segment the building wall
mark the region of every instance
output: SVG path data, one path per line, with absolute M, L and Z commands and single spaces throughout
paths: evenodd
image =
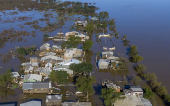
M 47 89 L 30 89 L 32 90 L 27 89 L 23 89 L 23 93 L 50 93 L 51 91 L 51 89 L 49 88 L 45 88 Z

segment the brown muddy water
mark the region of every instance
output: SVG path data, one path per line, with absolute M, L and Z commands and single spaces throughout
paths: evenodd
M 98 7 L 97 14 L 101 11 L 108 11 L 110 18 L 115 18 L 117 29 L 120 35 L 127 35 L 128 40 L 130 40 L 130 44 L 137 45 L 139 54 L 145 58 L 141 63 L 145 64 L 148 68 L 147 69 L 148 72 L 155 72 L 157 76 L 159 81 L 170 91 L 170 86 L 168 82 L 170 79 L 169 77 L 170 73 L 169 71 L 170 69 L 169 65 L 170 61 L 170 57 L 167 55 L 170 54 L 169 42 L 170 18 L 169 8 L 170 0 L 144 0 L 140 1 L 134 0 L 81 0 L 81 2 L 96 3 L 95 6 Z M 74 24 L 74 16 L 65 16 L 70 18 L 62 28 L 60 29 L 49 30 L 49 32 L 44 32 L 39 29 L 39 27 L 46 27 L 49 23 L 57 21 L 56 17 L 60 16 L 56 12 L 52 12 L 41 10 L 31 10 L 27 9 L 19 11 L 11 6 L 11 8 L 0 8 L 0 33 L 4 30 L 9 30 L 13 28 L 18 31 L 26 31 L 30 33 L 34 30 L 36 36 L 32 36 L 32 34 L 27 36 L 22 36 L 23 40 L 11 40 L 10 42 L 6 42 L 0 46 L 0 54 L 5 54 L 9 53 L 11 48 L 15 48 L 19 46 L 25 46 L 36 45 L 38 49 L 45 42 L 43 39 L 43 35 L 46 34 L 53 36 L 62 29 L 63 33 L 70 31 L 69 27 Z M 128 71 L 110 72 L 100 72 L 95 67 L 92 74 L 96 77 L 96 83 L 92 84 L 95 90 L 95 94 L 90 98 L 90 100 L 94 106 L 100 106 L 104 105 L 102 100 L 98 97 L 100 96 L 101 82 L 106 79 L 113 80 L 123 80 L 124 76 L 130 77 L 135 75 L 135 72 L 131 69 L 132 65 L 131 63 Z M 95 66 L 95 53 L 103 51 L 102 46 L 110 47 L 114 44 L 116 48 L 113 55 L 122 56 L 128 59 L 127 52 L 127 47 L 121 45 L 123 45 L 120 39 L 112 38 L 112 42 L 110 39 L 106 39 L 106 46 L 103 39 L 101 39 L 101 46 L 97 41 L 94 33 L 92 39 L 95 43 L 92 46 L 91 51 L 87 52 L 86 61 L 90 63 L 90 62 Z M 44 105 L 45 95 L 29 95 L 23 99 L 22 89 L 16 89 L 7 93 L 7 99 L 4 101 L 0 100 L 0 102 L 13 102 L 17 101 L 18 104 L 25 101 L 29 99 L 35 98 L 42 99 Z M 15 71 L 19 71 L 19 66 L 24 60 L 13 57 L 15 58 L 10 58 L 5 61 L 0 60 L 0 73 L 3 74 L 7 69 L 11 68 Z M 165 106 L 160 98 L 156 97 L 156 102 L 155 106 Z M 32 22 L 38 20 L 38 23 L 36 22 L 30 25 L 25 25 L 26 22 Z M 60 44 L 60 42 L 47 41 L 51 44 Z M 70 88 L 69 87 L 70 91 L 75 91 L 75 88 Z M 46 13 L 53 14 L 46 17 Z M 22 3 L 18 2 L 17 6 L 22 5 Z M 32 0 L 34 4 L 36 0 Z M 37 2 L 41 2 L 41 0 L 37 0 Z M 0 6 L 2 5 L 0 2 Z M 73 0 L 78 1 L 80 0 Z

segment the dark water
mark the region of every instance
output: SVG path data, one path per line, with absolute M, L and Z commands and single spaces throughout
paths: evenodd
M 145 64 L 148 67 L 147 72 L 155 72 L 158 78 L 158 81 L 162 82 L 162 85 L 165 85 L 169 92 L 170 88 L 168 81 L 170 80 L 169 76 L 170 74 L 169 70 L 170 70 L 169 64 L 170 62 L 170 58 L 168 54 L 170 54 L 170 50 L 169 46 L 170 44 L 168 40 L 170 39 L 169 35 L 170 25 L 170 6 L 169 8 L 170 1 L 168 0 L 125 0 L 80 0 L 83 2 L 96 3 L 95 7 L 96 6 L 100 8 L 97 12 L 104 11 L 110 12 L 109 13 L 110 18 L 115 18 L 117 29 L 120 35 L 127 35 L 128 40 L 130 40 L 130 44 L 137 45 L 138 49 L 140 55 L 144 57 L 144 59 L 141 63 Z M 36 37 L 29 36 L 25 37 L 28 40 L 25 42 L 20 42 L 6 43 L 4 47 L 0 49 L 0 54 L 4 54 L 8 52 L 10 48 L 15 48 L 15 46 L 35 45 L 39 48 L 43 43 L 43 37 L 44 33 L 42 31 L 38 31 L 30 27 L 30 25 L 24 25 L 24 28 L 21 29 L 20 26 L 16 26 L 19 24 L 23 24 L 28 21 L 37 20 L 41 18 L 45 18 L 44 15 L 44 11 L 40 12 L 35 10 L 33 11 L 26 11 L 20 12 L 19 10 L 17 15 L 7 15 L 7 13 L 11 11 L 7 10 L 5 14 L 0 12 L 1 23 L 0 21 L 0 32 L 6 29 L 14 28 L 16 30 L 26 30 L 27 32 L 36 31 Z M 95 90 L 95 95 L 93 95 L 90 101 L 95 105 L 100 106 L 104 104 L 99 97 L 101 86 L 101 81 L 106 79 L 113 80 L 117 79 L 118 80 L 122 80 L 125 75 L 132 76 L 136 74 L 134 72 L 130 67 L 128 72 L 98 72 L 98 70 L 94 69 L 93 75 L 95 75 L 97 82 L 93 86 Z M 10 61 L 5 63 L 0 60 L 0 66 L 3 69 L 0 69 L 0 73 L 5 73 L 6 69 L 12 68 L 16 71 L 19 71 L 20 60 L 18 58 L 14 58 L 9 60 Z M 114 55 L 121 55 L 127 58 L 126 51 L 127 47 L 122 46 L 121 40 L 116 40 L 114 37 L 112 42 L 108 38 L 107 41 L 106 46 L 110 47 L 114 41 L 116 49 L 114 52 Z M 101 45 L 96 41 L 95 34 L 92 39 L 95 42 L 90 52 L 87 52 L 87 62 L 94 64 L 95 58 L 94 53 L 101 52 L 103 51 Z M 8 97 L 7 101 L 18 101 L 20 102 L 25 100 L 19 100 L 20 96 L 22 92 L 20 89 L 15 90 L 16 95 Z M 12 19 L 12 17 L 18 17 L 20 16 L 34 17 L 31 19 L 26 21 L 16 20 L 12 23 L 13 22 L 3 22 L 3 20 Z M 55 12 L 51 12 L 54 18 L 49 18 L 51 22 L 55 22 L 57 15 Z M 157 96 L 156 100 L 157 102 L 157 106 L 163 106 L 162 101 Z M 42 27 L 46 26 L 46 21 L 39 21 L 38 25 L 42 26 Z M 56 35 L 59 29 L 53 32 L 47 34 L 51 36 Z M 68 27 L 74 23 L 70 21 L 64 26 Z M 62 31 L 67 32 L 70 30 L 67 28 L 63 28 Z M 102 39 L 102 46 L 106 45 L 103 43 L 104 39 Z M 54 44 L 53 40 L 48 43 Z

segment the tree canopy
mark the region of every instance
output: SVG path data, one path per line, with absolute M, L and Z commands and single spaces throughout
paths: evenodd
M 90 49 L 92 46 L 94 42 L 89 40 L 87 41 L 86 41 L 82 47 L 83 50 L 86 51 L 90 51 Z
M 155 96 L 154 92 L 151 91 L 153 90 L 146 88 L 142 89 L 144 90 L 144 98 L 150 99 Z
M 108 19 L 109 17 L 109 13 L 106 11 L 102 11 L 104 12 L 100 12 L 98 17 L 99 17 L 100 20 Z
M 23 56 L 31 54 L 36 50 L 36 46 L 32 45 L 34 46 L 28 47 L 23 47 L 17 48 L 17 53 L 21 56 Z
M 61 44 L 62 48 L 66 48 L 64 47 L 71 48 L 77 48 L 78 44 L 81 42 L 81 38 L 77 36 L 70 36 L 67 41 L 66 41 Z
M 76 79 L 76 83 L 78 90 L 84 93 L 87 93 L 88 91 L 88 95 L 92 95 L 94 92 L 92 85 L 96 80 L 95 81 L 95 77 L 85 76 L 80 76 Z
M 69 76 L 67 72 L 66 71 L 62 71 L 61 69 L 61 71 L 57 71 L 53 70 L 50 74 L 49 77 L 52 82 L 56 82 L 60 84 L 64 84 L 67 83 L 68 76 Z
M 93 31 L 94 27 L 94 24 L 91 22 L 89 22 L 84 29 L 85 31 L 89 33 L 89 32 Z
M 13 76 L 11 72 L 13 71 L 10 69 L 8 69 L 5 74 L 1 74 L 0 77 L 0 85 L 1 87 L 5 87 L 9 85 L 11 82 L 12 84 L 13 78 L 12 76 Z
M 120 96 L 124 93 L 120 92 L 115 92 L 115 89 L 107 88 L 102 88 L 101 93 L 101 98 L 105 99 L 104 100 L 105 105 L 107 106 L 111 106 L 116 100 L 120 100 L 126 98 L 124 96 Z
M 77 73 L 84 73 L 82 72 L 88 73 L 92 72 L 93 68 L 93 65 L 90 63 L 83 63 L 85 62 L 78 64 L 72 64 L 70 65 L 70 69 Z

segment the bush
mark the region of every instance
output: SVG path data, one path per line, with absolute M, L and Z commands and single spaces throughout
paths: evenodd
M 162 86 L 160 86 L 155 89 L 156 93 L 160 96 L 166 95 L 167 93 L 167 88 L 166 90 L 165 86 L 160 87 Z
M 154 92 L 151 91 L 153 90 L 146 88 L 142 89 L 144 90 L 144 98 L 150 99 L 155 96 Z
M 50 36 L 46 34 L 45 34 L 42 36 L 45 38 Z

